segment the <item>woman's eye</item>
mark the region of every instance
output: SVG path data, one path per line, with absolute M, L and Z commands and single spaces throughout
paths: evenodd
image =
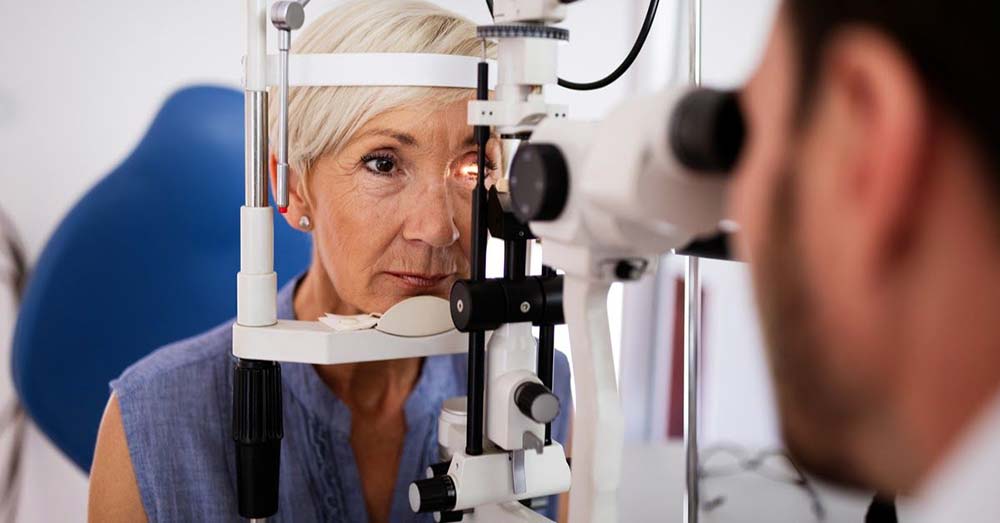
M 468 177 L 475 178 L 478 176 L 478 165 L 476 159 L 466 163 L 461 167 L 460 172 L 463 175 Z M 486 176 L 491 176 L 495 174 L 497 167 L 495 163 L 490 160 L 487 160 L 486 165 Z
M 375 174 L 382 175 L 391 175 L 396 169 L 396 163 L 394 159 L 387 157 L 380 156 L 378 157 L 365 157 L 363 160 L 367 169 Z

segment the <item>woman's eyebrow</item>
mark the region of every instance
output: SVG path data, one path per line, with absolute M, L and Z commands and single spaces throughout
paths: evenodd
M 477 145 L 476 140 L 475 134 L 473 133 L 466 138 L 463 142 L 463 147 L 469 147 Z M 500 136 L 496 133 L 492 133 L 489 138 L 490 141 L 499 140 Z
M 402 144 L 408 146 L 414 146 L 418 145 L 418 141 L 413 135 L 396 130 L 380 128 L 374 128 L 358 135 L 355 139 L 360 139 L 372 136 L 383 136 L 395 139 Z

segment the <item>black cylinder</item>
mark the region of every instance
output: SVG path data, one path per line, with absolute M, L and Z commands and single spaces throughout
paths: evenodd
M 269 518 L 277 512 L 278 502 L 280 461 L 280 444 L 283 434 L 280 366 L 274 362 L 239 359 L 234 367 L 233 398 L 233 438 L 236 445 L 236 470 L 238 509 L 240 516 L 250 519 Z
M 744 120 L 737 95 L 733 92 L 726 92 L 707 89 L 697 89 L 686 95 L 677 105 L 671 117 L 669 133 L 669 146 L 682 165 L 694 171 L 710 173 L 726 173 L 732 170 L 738 160 L 744 144 L 746 131 Z
M 410 506 L 413 511 L 419 513 L 451 511 L 455 506 L 457 499 L 457 494 L 453 480 L 449 475 L 414 481 L 410 484 L 409 495 Z
M 451 312 L 454 325 L 460 332 L 471 332 L 489 330 L 494 330 L 501 325 L 511 323 L 531 323 L 535 325 L 555 325 L 564 323 L 564 316 L 562 308 L 562 277 L 544 277 L 532 276 L 520 280 L 492 279 L 479 281 L 463 280 L 458 281 L 453 285 L 450 296 Z
M 537 423 L 547 424 L 551 422 L 558 416 L 561 406 L 558 398 L 545 386 L 536 382 L 527 382 L 522 384 L 515 390 L 514 397 L 515 403 L 523 414 Z

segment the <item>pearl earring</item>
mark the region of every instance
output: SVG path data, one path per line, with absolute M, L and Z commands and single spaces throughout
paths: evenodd
M 305 215 L 302 215 L 299 220 L 298 223 L 301 228 L 305 230 L 307 230 L 311 229 L 311 221 L 309 217 Z

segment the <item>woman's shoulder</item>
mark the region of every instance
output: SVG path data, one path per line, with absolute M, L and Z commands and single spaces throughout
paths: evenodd
M 121 418 L 143 505 L 150 521 L 175 519 L 177 514 L 185 513 L 187 520 L 216 520 L 224 516 L 220 511 L 229 507 L 230 487 L 228 480 L 229 456 L 228 422 L 231 418 L 231 381 L 229 372 L 231 357 L 231 322 L 196 336 L 164 346 L 126 369 L 119 378 L 110 383 L 118 402 Z M 203 492 L 214 492 L 210 501 Z
M 172 382 L 180 382 L 188 387 L 197 386 L 198 382 L 205 383 L 197 378 L 226 368 L 231 360 L 232 322 L 227 322 L 198 335 L 166 345 L 154 351 L 129 367 L 116 379 L 111 384 L 113 390 L 118 394 L 144 390 L 153 385 L 169 386 Z
M 178 431 L 186 432 L 193 439 L 223 439 L 219 428 L 225 426 L 231 414 L 231 322 L 214 328 L 202 334 L 161 347 L 125 370 L 110 386 L 118 401 L 127 438 L 134 457 L 137 452 L 155 452 L 159 446 L 174 439 Z

